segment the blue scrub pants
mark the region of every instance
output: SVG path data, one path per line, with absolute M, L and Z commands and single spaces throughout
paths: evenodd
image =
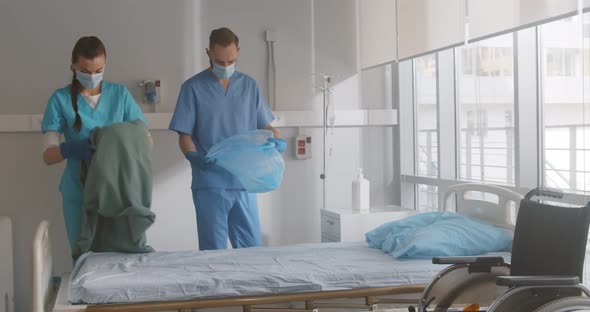
M 193 199 L 196 212 L 199 247 L 200 250 L 207 250 L 226 249 L 228 236 L 233 248 L 240 248 L 261 246 L 261 236 L 256 194 L 252 194 L 239 190 L 213 189 L 192 189 Z
M 67 192 L 61 192 L 62 200 L 63 212 L 66 229 L 68 240 L 70 245 L 72 251 L 78 239 L 80 232 L 82 220 L 83 200 L 83 192 L 75 190 L 70 190 Z

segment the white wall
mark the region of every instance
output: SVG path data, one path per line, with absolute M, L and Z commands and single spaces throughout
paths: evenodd
M 95 34 L 105 42 L 108 55 L 105 77 L 109 80 L 125 84 L 134 92 L 138 80 L 149 78 L 162 79 L 166 87 L 161 110 L 172 110 L 181 82 L 204 65 L 194 50 L 201 50 L 200 1 L 183 1 L 163 2 L 154 0 L 138 1 L 117 1 L 83 2 L 72 0 L 49 2 L 24 0 L 3 2 L 0 9 L 0 36 L 2 43 L 0 50 L 0 66 L 5 73 L 0 76 L 0 114 L 41 113 L 44 109 L 47 99 L 54 90 L 70 82 L 69 65 L 71 50 L 77 38 L 83 35 Z M 24 133 L 18 134 L 0 133 L 0 145 L 5 146 L 0 163 L 0 214 L 10 216 L 14 223 L 16 311 L 28 311 L 30 248 L 35 227 L 43 218 L 51 221 L 56 274 L 72 269 L 62 214 L 60 194 L 57 189 L 63 165 L 47 167 L 41 161 L 41 135 L 37 133 Z M 196 247 L 194 212 L 189 187 L 190 172 L 176 146 L 176 135 L 167 131 L 157 131 L 153 133 L 157 148 L 154 152 L 154 209 L 159 219 L 148 234 L 149 241 L 156 249 L 191 249 Z
M 470 28 L 470 38 L 478 38 L 535 23 L 568 13 L 575 12 L 578 4 L 578 0 L 520 0 L 516 1 L 510 0 L 482 1 L 475 0 L 469 2 Z M 584 1 L 583 6 L 588 7 L 588 1 Z
M 338 83 L 358 73 L 360 66 L 360 62 L 357 45 L 357 0 L 314 0 L 313 5 L 314 25 L 313 29 L 314 35 L 314 68 L 316 74 L 329 74 L 332 78 L 332 83 Z
M 266 88 L 266 46 L 263 35 L 264 29 L 273 29 L 277 35 L 277 107 L 282 110 L 318 110 L 318 91 L 314 90 L 311 75 L 315 71 L 312 28 L 313 0 L 298 1 L 280 0 L 209 0 L 159 1 L 155 0 L 82 2 L 74 0 L 61 0 L 48 3 L 31 0 L 0 3 L 0 66 L 5 74 L 0 75 L 0 114 L 41 113 L 52 91 L 70 82 L 69 57 L 75 40 L 82 35 L 96 34 L 105 42 L 108 52 L 106 79 L 124 84 L 137 92 L 136 82 L 143 79 L 161 79 L 165 87 L 160 111 L 172 111 L 181 82 L 204 68 L 207 64 L 204 52 L 210 29 L 226 25 L 235 30 L 240 38 L 241 50 L 238 69 L 256 78 L 265 92 Z M 14 222 L 16 311 L 28 311 L 30 246 L 35 227 L 43 218 L 51 221 L 56 274 L 70 270 L 71 264 L 63 221 L 60 195 L 57 189 L 63 165 L 48 167 L 41 162 L 41 133 L 0 133 L 0 145 L 5 147 L 0 162 L 0 215 L 10 216 Z M 278 191 L 259 196 L 260 215 L 264 242 L 267 246 L 320 241 L 319 210 L 321 206 L 321 129 L 290 129 L 280 130 L 291 143 L 296 134 L 303 133 L 313 136 L 313 158 L 305 161 L 293 160 L 291 147 L 285 154 L 286 168 L 283 183 Z M 175 250 L 197 248 L 194 210 L 190 190 L 190 172 L 186 162 L 178 151 L 176 134 L 165 131 L 154 131 L 155 148 L 153 158 L 154 180 L 153 207 L 158 219 L 148 233 L 148 242 L 158 250 Z M 397 177 L 390 169 L 393 165 L 391 128 L 337 129 L 331 139 L 335 145 L 329 168 L 330 190 L 328 197 L 333 209 L 350 205 L 342 194 L 348 194 L 355 166 L 367 167 L 368 176 L 373 182 L 372 193 L 375 205 L 396 201 L 389 188 Z M 377 82 L 361 84 L 360 76 L 349 70 L 359 65 L 351 63 L 356 51 L 333 61 L 347 69 L 340 83 L 334 86 L 334 101 L 337 108 L 375 108 L 390 107 L 391 95 Z M 332 40 L 347 40 L 338 44 L 345 46 L 353 35 L 341 35 Z M 143 106 L 144 111 L 150 111 L 152 107 Z M 322 20 L 329 24 L 329 16 Z M 316 55 L 326 54 L 319 50 Z
M 274 31 L 276 35 L 275 51 L 277 70 L 277 110 L 296 110 L 309 109 L 312 92 L 311 75 L 313 71 L 312 66 L 311 23 L 311 0 L 298 1 L 278 0 L 273 1 L 265 0 L 250 0 L 246 1 L 226 0 L 208 0 L 204 3 L 203 12 L 203 37 L 208 38 L 210 30 L 225 26 L 233 30 L 240 39 L 240 54 L 236 69 L 252 75 L 257 81 L 267 97 L 267 48 L 264 35 L 264 31 L 268 29 Z
M 450 1 L 416 0 L 401 0 L 397 2 L 398 16 L 398 58 L 402 59 L 460 43 L 464 40 L 464 27 L 465 5 L 464 1 L 454 0 Z
M 393 61 L 397 58 L 397 26 L 396 1 L 382 0 L 364 0 L 359 2 L 359 33 L 361 68 L 367 68 Z
M 177 1 L 171 3 L 149 0 L 144 2 L 107 0 L 99 3 L 62 0 L 55 2 L 26 0 L 22 1 L 11 1 L 0 11 L 0 32 L 3 42 L 1 51 L 3 71 L 9 73 L 0 76 L 4 100 L 18 99 L 18 102 L 0 106 L 0 113 L 38 113 L 44 109 L 48 97 L 52 91 L 72 81 L 69 69 L 71 50 L 78 37 L 85 35 L 96 35 L 104 41 L 108 54 L 105 79 L 125 83 L 130 90 L 138 91 L 137 83 L 142 79 L 161 78 L 168 88 L 162 104 L 169 110 L 173 108 L 181 82 L 195 66 L 193 43 L 201 43 L 200 31 L 195 33 L 195 37 L 189 39 L 190 30 L 200 28 L 199 16 L 188 14 L 199 1 Z

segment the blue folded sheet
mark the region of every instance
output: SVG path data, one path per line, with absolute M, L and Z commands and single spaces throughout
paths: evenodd
M 419 259 L 427 259 L 437 256 L 468 256 L 477 255 L 489 252 L 510 251 L 512 242 L 512 232 L 469 217 L 449 212 L 430 212 L 415 215 L 405 219 L 387 223 L 366 234 L 367 241 L 371 247 L 381 249 L 396 258 Z

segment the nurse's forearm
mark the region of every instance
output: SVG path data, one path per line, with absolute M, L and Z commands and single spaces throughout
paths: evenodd
M 183 155 L 185 155 L 189 152 L 194 151 L 192 152 L 196 151 L 196 147 L 193 142 L 192 138 L 189 134 L 180 133 L 179 136 L 179 145 Z
M 270 125 L 268 125 L 265 129 L 270 131 L 273 132 L 274 137 L 276 138 L 280 138 L 280 134 L 278 130 L 272 126 Z
M 64 158 L 61 154 L 59 146 L 53 146 L 46 148 L 44 152 L 43 153 L 43 159 L 46 165 L 51 165 L 59 163 L 64 160 Z

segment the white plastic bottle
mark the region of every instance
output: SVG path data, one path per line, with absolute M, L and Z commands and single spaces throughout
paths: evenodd
M 359 168 L 357 174 L 356 180 L 352 181 L 352 210 L 355 212 L 370 212 L 370 191 L 369 187 L 370 184 L 368 180 L 364 178 L 362 168 Z

